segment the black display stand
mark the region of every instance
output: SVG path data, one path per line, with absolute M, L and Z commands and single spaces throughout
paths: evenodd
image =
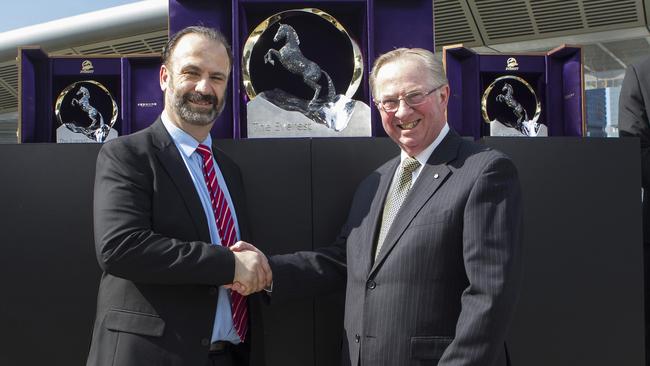
M 509 154 L 519 169 L 524 195 L 524 280 L 518 309 L 507 341 L 514 365 L 643 365 L 645 361 L 643 326 L 643 266 L 642 259 L 639 144 L 637 139 L 589 139 L 560 137 L 532 139 L 486 138 L 485 143 Z M 3 295 L 0 304 L 0 365 L 84 364 L 90 342 L 100 272 L 94 254 L 92 230 L 92 191 L 97 144 L 25 144 L 21 145 L 0 145 L 0 170 L 3 174 L 0 192 L 0 286 Z M 255 244 L 271 255 L 324 246 L 337 235 L 358 181 L 398 151 L 389 139 L 375 138 L 348 139 L 290 139 L 222 141 L 217 142 L 241 165 L 248 196 Z M 262 323 L 253 324 L 253 334 L 264 342 L 264 349 L 256 349 L 253 360 L 264 360 L 267 366 L 339 365 L 343 293 L 285 305 L 262 308 Z
M 524 279 L 518 306 L 508 340 L 513 365 L 537 366 L 602 365 L 645 365 L 644 341 L 643 256 L 641 223 L 640 148 L 638 139 L 614 139 L 555 137 L 526 139 L 510 138 L 485 138 L 486 144 L 510 155 L 518 168 L 523 188 L 524 212 Z

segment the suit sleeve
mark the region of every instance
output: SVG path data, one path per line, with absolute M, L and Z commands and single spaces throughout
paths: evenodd
M 521 279 L 522 214 L 521 199 L 521 192 L 516 169 L 510 160 L 504 157 L 497 157 L 481 173 L 472 188 L 465 207 L 463 229 L 463 257 L 468 284 L 461 297 L 461 310 L 456 327 L 455 338 L 444 353 L 439 363 L 440 366 L 478 365 L 492 365 L 503 348 L 507 329 L 513 314 Z
M 120 141 L 104 144 L 97 158 L 94 194 L 94 219 L 96 255 L 101 268 L 107 273 L 141 283 L 222 285 L 232 283 L 234 275 L 234 256 L 227 248 L 200 241 L 186 241 L 162 235 L 152 230 L 153 222 L 154 173 L 151 165 L 155 163 L 150 157 L 130 151 L 129 146 Z M 179 213 L 169 212 L 168 215 L 176 215 Z
M 306 297 L 317 296 L 344 289 L 347 282 L 347 240 L 352 228 L 358 226 L 360 221 L 364 216 L 364 202 L 371 202 L 371 197 L 373 190 L 366 188 L 363 181 L 357 189 L 352 202 L 348 217 L 337 238 L 331 245 L 310 251 L 303 251 L 290 254 L 276 255 L 269 258 L 269 262 L 273 273 L 273 289 L 270 301 L 275 304 Z
M 290 254 L 276 255 L 269 258 L 269 262 L 273 273 L 273 290 L 270 297 L 271 303 L 275 304 L 302 298 L 322 295 L 345 288 L 346 279 L 346 229 L 344 228 L 340 236 L 332 245 L 311 251 L 303 251 Z
M 644 77 L 640 66 L 632 65 L 627 70 L 623 82 L 620 94 L 619 103 L 619 129 L 621 137 L 631 136 L 640 138 L 641 148 L 642 171 L 643 187 L 647 190 L 650 185 L 650 122 L 647 111 L 648 105 L 645 101 L 650 101 L 650 95 L 644 95 L 644 90 L 650 89 L 650 80 Z M 650 69 L 650 59 L 642 65 L 646 65 L 646 69 Z M 645 81 L 646 85 L 642 85 Z

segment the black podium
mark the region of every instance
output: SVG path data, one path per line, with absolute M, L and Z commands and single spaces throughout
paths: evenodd
M 485 138 L 484 143 L 510 154 L 519 170 L 524 193 L 524 285 L 508 342 L 513 365 L 643 365 L 645 361 L 643 326 L 643 279 L 639 142 L 635 139 L 591 139 L 558 137 L 533 139 Z M 100 271 L 95 260 L 92 231 L 92 191 L 97 145 L 55 144 L 0 145 L 0 240 L 2 251 L 0 255 L 0 365 L 84 364 L 90 341 Z M 218 142 L 241 166 L 248 196 L 255 243 L 269 255 L 324 246 L 334 238 L 347 215 L 348 204 L 359 180 L 398 151 L 390 140 L 381 138 L 334 139 L 223 140 Z M 262 307 L 262 322 L 253 325 L 253 334 L 264 341 L 264 349 L 256 349 L 254 357 L 268 365 L 338 365 L 342 320 L 343 293 L 275 307 Z

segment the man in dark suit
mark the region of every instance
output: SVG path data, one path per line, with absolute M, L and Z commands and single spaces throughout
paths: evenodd
M 650 291 L 650 282 L 648 278 L 648 265 L 650 258 L 650 198 L 648 194 L 650 190 L 650 121 L 648 113 L 650 106 L 650 57 L 638 63 L 631 65 L 627 68 L 623 82 L 619 99 L 619 136 L 624 137 L 639 137 L 641 149 L 641 163 L 643 198 L 643 232 L 645 267 L 645 288 L 646 299 L 645 303 L 646 325 L 646 350 L 650 350 L 650 303 L 647 298 Z
M 513 314 L 521 276 L 521 195 L 517 172 L 511 160 L 501 153 L 463 139 L 448 127 L 445 114 L 450 92 L 442 67 L 431 52 L 421 49 L 397 49 L 377 58 L 371 74 L 371 88 L 386 132 L 401 149 L 401 154 L 376 170 L 361 183 L 355 193 L 347 221 L 336 244 L 313 252 L 302 252 L 271 257 L 270 262 L 273 273 L 272 303 L 309 294 L 318 294 L 341 287 L 346 282 L 344 360 L 346 364 L 367 366 L 424 365 L 506 365 L 508 361 L 504 338 Z M 233 250 L 248 247 L 244 242 Z
M 227 247 L 239 239 L 248 237 L 243 187 L 238 167 L 221 151 L 213 145 L 209 133 L 225 102 L 225 94 L 232 62 L 228 42 L 217 30 L 201 27 L 189 27 L 172 36 L 163 52 L 159 83 L 165 95 L 165 108 L 159 119 L 143 131 L 108 142 L 102 147 L 97 160 L 94 196 L 94 225 L 97 258 L 103 271 L 99 291 L 93 337 L 87 364 L 91 366 L 112 365 L 156 366 L 163 365 L 247 365 L 249 343 L 247 303 L 245 297 L 229 293 L 228 287 L 235 281 L 251 291 L 258 291 L 270 281 L 270 269 L 264 256 L 254 251 L 232 253 Z

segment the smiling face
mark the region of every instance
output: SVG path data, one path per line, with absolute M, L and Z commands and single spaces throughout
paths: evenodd
M 226 48 L 219 42 L 209 39 L 199 34 L 190 33 L 181 37 L 174 48 L 167 64 L 161 67 L 160 76 L 161 89 L 165 92 L 165 109 L 172 122 L 185 131 L 191 130 L 195 127 L 205 127 L 208 131 L 225 105 L 225 95 L 230 67 L 229 60 Z
M 439 134 L 446 121 L 445 113 L 449 94 L 449 87 L 444 85 L 427 96 L 424 102 L 414 107 L 409 106 L 402 99 L 396 112 L 387 112 L 379 107 L 383 127 L 390 138 L 404 151 L 410 156 L 416 156 L 434 141 Z M 390 61 L 382 65 L 378 71 L 375 81 L 375 100 L 396 99 L 415 92 L 421 92 L 426 93 L 439 86 L 434 84 L 432 76 L 428 74 L 427 69 L 422 61 L 413 56 L 405 56 Z

